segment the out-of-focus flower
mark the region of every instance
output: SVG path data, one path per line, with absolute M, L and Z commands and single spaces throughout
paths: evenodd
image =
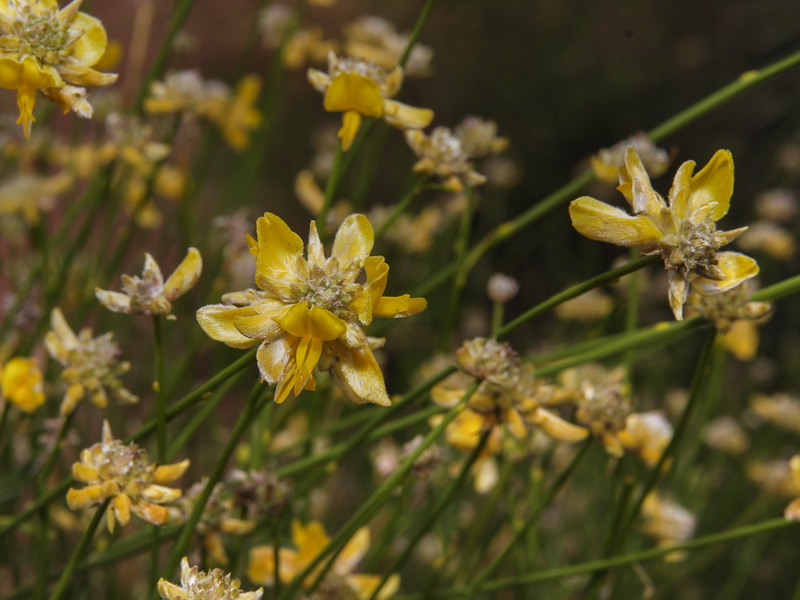
M 262 120 L 262 114 L 255 106 L 260 94 L 262 82 L 260 77 L 255 74 L 249 74 L 242 78 L 237 84 L 234 92 L 228 95 L 225 102 L 217 109 L 209 112 L 209 118 L 216 124 L 229 146 L 239 152 L 246 150 L 250 144 L 250 133 L 258 127 Z
M 370 544 L 370 536 L 368 528 L 362 527 L 353 536 L 336 558 L 312 597 L 320 600 L 331 598 L 366 600 L 371 597 L 383 578 L 378 575 L 357 574 L 353 572 L 357 564 L 366 553 Z M 329 544 L 330 540 L 320 522 L 312 521 L 305 525 L 295 519 L 292 523 L 292 537 L 296 549 L 281 547 L 279 551 L 279 576 L 282 583 L 287 584 L 303 571 Z M 249 579 L 255 583 L 267 586 L 273 586 L 275 582 L 275 554 L 273 546 L 257 546 L 251 549 L 247 573 Z M 384 600 L 393 596 L 399 587 L 399 575 L 392 574 L 377 596 L 378 600 Z M 301 585 L 308 588 L 315 580 L 318 573 L 312 572 Z
M 59 11 L 57 0 L 16 0 L 0 3 L 0 87 L 17 90 L 17 102 L 20 114 L 17 124 L 21 123 L 26 140 L 30 135 L 37 90 L 61 106 L 65 113 L 72 109 L 82 118 L 91 118 L 93 110 L 87 99 L 86 87 L 108 86 L 116 81 L 118 75 L 102 73 L 91 68 L 103 57 L 107 46 L 106 32 L 99 20 L 78 10 L 83 0 L 74 0 Z
M 515 278 L 499 273 L 495 273 L 490 278 L 487 284 L 487 292 L 491 301 L 498 304 L 505 304 L 511 300 L 519 292 L 519 283 Z
M 670 277 L 669 300 L 675 318 L 681 321 L 690 286 L 701 295 L 713 295 L 735 287 L 758 273 L 758 264 L 750 257 L 734 252 L 719 252 L 720 248 L 737 238 L 746 228 L 724 232 L 716 230 L 716 222 L 727 213 L 733 188 L 733 161 L 729 151 L 719 150 L 702 170 L 693 175 L 695 163 L 687 160 L 677 171 L 669 196 L 669 205 L 652 188 L 649 177 L 635 149 L 630 145 L 626 153 L 625 166 L 620 172 L 620 190 L 633 209 L 633 217 L 616 207 L 587 196 L 572 201 L 569 211 L 573 226 L 582 234 L 590 238 L 623 246 L 636 246 L 644 254 L 661 254 Z
M 264 43 L 268 48 L 279 49 L 282 45 L 281 58 L 284 66 L 289 69 L 296 69 L 308 63 L 320 63 L 325 61 L 329 52 L 337 50 L 337 44 L 330 40 L 323 39 L 322 29 L 318 27 L 300 28 L 294 28 L 290 6 L 280 3 L 271 3 L 260 12 L 258 19 L 258 28 Z
M 31 413 L 44 403 L 45 397 L 43 390 L 43 376 L 34 358 L 14 357 L 0 367 L 0 390 L 4 399 L 13 404 L 21 411 Z
M 748 361 L 756 357 L 758 346 L 758 336 L 756 321 L 766 316 L 772 309 L 772 304 L 768 302 L 749 301 L 753 289 L 752 282 L 748 281 L 736 287 L 712 296 L 704 296 L 697 294 L 689 294 L 689 308 L 711 321 L 722 335 L 722 341 L 727 349 L 739 360 Z
M 789 464 L 792 479 L 795 487 L 800 495 L 800 454 L 796 454 L 790 459 Z M 800 520 L 800 498 L 795 498 L 786 508 L 784 514 L 786 519 L 794 521 Z
M 469 156 L 463 147 L 461 139 L 447 127 L 436 127 L 429 136 L 418 130 L 408 130 L 405 134 L 406 140 L 418 158 L 413 168 L 414 172 L 435 175 L 443 180 L 443 186 L 450 191 L 459 192 L 465 187 L 474 187 L 485 182 L 486 178 L 475 170 Z
M 751 225 L 748 229 L 737 241 L 737 245 L 744 250 L 751 252 L 761 251 L 778 260 L 786 260 L 792 257 L 797 249 L 794 238 L 790 232 L 776 224 L 768 221 L 759 221 Z
M 342 126 L 338 134 L 341 139 L 342 150 L 347 151 L 351 146 L 364 116 L 381 119 L 394 126 L 406 130 L 415 130 L 427 127 L 433 117 L 433 112 L 428 109 L 412 107 L 390 99 L 400 90 L 403 78 L 403 69 L 398 66 L 390 71 L 367 61 L 350 57 L 338 57 L 331 51 L 328 56 L 328 74 L 312 69 L 308 69 L 308 78 L 314 88 L 324 94 L 324 108 L 329 112 L 344 112 Z
M 436 238 L 436 235 L 451 218 L 442 207 L 435 205 L 427 205 L 416 215 L 405 213 L 399 215 L 389 229 L 385 231 L 382 241 L 389 241 L 396 245 L 398 249 L 409 254 L 416 254 L 428 251 Z M 379 228 L 390 216 L 394 209 L 388 206 L 374 206 L 369 213 L 370 220 Z
M 559 318 L 563 320 L 573 320 L 583 322 L 589 322 L 598 320 L 608 315 L 614 307 L 614 301 L 612 297 L 598 288 L 595 288 L 587 292 L 564 302 L 555 307 L 554 311 Z
M 601 440 L 607 452 L 612 456 L 618 457 L 623 454 L 624 448 L 618 437 L 619 433 L 626 429 L 627 418 L 632 414 L 632 404 L 624 366 L 609 370 L 598 364 L 591 363 L 580 368 L 568 370 L 562 373 L 561 384 L 576 390 L 575 401 L 577 405 L 576 421 L 590 429 L 593 435 Z
M 608 148 L 604 148 L 591 158 L 592 171 L 598 179 L 606 183 L 613 184 L 619 182 L 619 169 L 625 165 L 626 150 L 630 146 L 634 147 L 648 173 L 654 177 L 658 177 L 665 172 L 670 162 L 669 155 L 666 151 L 655 146 L 645 133 L 639 132 L 633 136 L 619 142 Z
M 407 46 L 410 36 L 406 34 L 400 34 L 391 23 L 379 17 L 373 16 L 362 16 L 344 28 L 345 40 L 345 54 L 371 61 L 387 69 L 391 69 L 397 66 Z M 409 56 L 405 66 L 405 73 L 410 76 L 422 76 L 432 74 L 431 62 L 433 57 L 433 51 L 430 47 L 416 42 Z
M 240 590 L 240 581 L 216 568 L 207 572 L 201 571 L 196 567 L 189 567 L 188 558 L 184 557 L 181 562 L 180 586 L 174 584 L 163 578 L 159 579 L 157 587 L 162 600 L 261 600 L 263 593 L 263 588 L 250 592 L 244 592 Z
M 198 322 L 210 337 L 236 348 L 246 348 L 260 342 L 257 358 L 262 379 L 277 385 L 275 401 L 281 403 L 291 394 L 296 396 L 304 389 L 315 389 L 316 383 L 312 373 L 316 366 L 331 370 L 349 397 L 358 402 L 371 402 L 386 406 L 390 405 L 381 370 L 372 353 L 371 344 L 363 329 L 376 317 L 405 317 L 424 310 L 428 302 L 421 298 L 383 296 L 389 269 L 382 256 L 369 256 L 374 242 L 372 226 L 364 215 L 350 215 L 337 231 L 330 258 L 325 256 L 315 223 L 311 222 L 306 257 L 301 239 L 276 215 L 266 213 L 257 220 L 257 241 L 248 235 L 249 248 L 256 259 L 256 283 L 260 289 L 230 293 L 223 296 L 223 303 L 204 307 L 197 311 Z M 356 282 L 364 270 L 366 280 L 363 284 Z
M 663 497 L 656 493 L 650 493 L 645 499 L 642 506 L 642 512 L 643 522 L 641 526 L 643 532 L 657 541 L 658 547 L 667 547 L 686 541 L 692 537 L 696 528 L 697 520 L 693 513 L 684 507 L 669 499 Z M 673 552 L 665 555 L 664 559 L 670 563 L 684 559 L 684 552 Z
M 673 432 L 672 426 L 661 412 L 655 411 L 641 413 L 635 413 L 628 416 L 626 420 L 625 428 L 616 435 L 625 450 L 636 453 L 644 463 L 650 467 L 656 466 L 672 438 Z
M 772 424 L 787 430 L 796 432 L 800 432 L 800 398 L 786 393 L 778 393 L 770 396 L 759 394 L 755 395 L 750 401 L 750 410 L 762 419 L 767 421 Z
M 492 120 L 488 120 L 475 116 L 468 116 L 454 128 L 453 133 L 459 139 L 463 151 L 471 160 L 497 154 L 506 150 L 509 144 L 508 138 L 497 135 L 497 124 Z
M 113 333 L 108 333 L 94 338 L 90 328 L 83 328 L 77 336 L 66 321 L 60 309 L 56 307 L 51 313 L 51 330 L 45 335 L 45 344 L 51 356 L 64 367 L 60 377 L 69 385 L 62 401 L 59 413 L 66 415 L 72 412 L 80 401 L 88 394 L 91 401 L 100 408 L 104 408 L 107 404 L 108 391 L 122 403 L 135 403 L 140 399 L 124 388 L 118 377 L 128 371 L 130 367 L 129 362 L 119 362 L 120 349 L 113 339 Z
M 197 248 L 189 248 L 185 258 L 165 282 L 160 267 L 149 253 L 145 253 L 145 263 L 141 278 L 125 274 L 121 275 L 123 293 L 107 291 L 96 287 L 95 292 L 98 301 L 110 310 L 126 314 L 165 315 L 169 318 L 175 318 L 170 314 L 173 301 L 191 289 L 199 279 L 202 269 L 202 258 Z
M 797 215 L 800 210 L 796 194 L 792 191 L 787 189 L 774 189 L 762 193 L 757 197 L 755 206 L 757 218 L 776 223 L 786 223 L 792 221 Z
M 773 495 L 785 497 L 795 497 L 800 496 L 800 482 L 795 477 L 795 472 L 788 460 L 776 459 L 768 461 L 749 461 L 746 466 L 747 477 L 764 491 Z
M 122 441 L 113 438 L 107 421 L 103 423 L 102 442 L 83 450 L 80 455 L 80 461 L 73 464 L 72 477 L 88 485 L 80 489 L 71 488 L 67 494 L 67 503 L 71 510 L 80 510 L 99 505 L 107 500 L 111 501 L 106 517 L 108 530 L 113 533 L 116 520 L 123 526 L 129 522 L 131 512 L 150 524 L 162 525 L 170 521 L 170 512 L 166 506 L 181 496 L 181 490 L 162 486 L 181 477 L 190 464 L 188 459 L 178 463 L 156 466 L 150 462 L 146 452 L 134 444 L 125 445 Z
M 20 214 L 28 224 L 35 224 L 39 222 L 41 212 L 52 208 L 56 196 L 66 191 L 72 183 L 72 179 L 69 174 L 63 172 L 49 177 L 31 173 L 21 172 L 11 176 L 0 184 L 0 215 L 7 214 Z
M 710 422 L 703 430 L 703 439 L 708 446 L 734 456 L 742 455 L 749 447 L 750 443 L 747 434 L 737 420 L 729 416 L 722 416 Z

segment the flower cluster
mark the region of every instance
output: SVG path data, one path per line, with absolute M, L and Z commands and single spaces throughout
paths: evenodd
M 188 459 L 178 463 L 156 466 L 150 462 L 146 452 L 134 444 L 127 445 L 112 436 L 107 420 L 103 425 L 102 441 L 80 452 L 80 461 L 73 464 L 72 471 L 74 478 L 88 485 L 80 489 L 71 488 L 66 495 L 67 503 L 72 510 L 79 510 L 99 505 L 109 499 L 110 505 L 106 514 L 107 528 L 113 532 L 116 520 L 124 526 L 129 523 L 131 512 L 152 525 L 163 525 L 170 521 L 170 512 L 166 505 L 181 497 L 181 490 L 160 485 L 171 482 L 182 476 L 190 464 Z
M 78 10 L 83 0 L 74 0 L 59 11 L 57 0 L 16 0 L 0 3 L 0 87 L 17 90 L 17 102 L 20 114 L 17 123 L 22 123 L 25 139 L 29 139 L 37 91 L 41 91 L 46 97 L 60 105 L 67 112 L 73 109 L 80 117 L 91 118 L 93 110 L 86 97 L 85 86 L 108 86 L 116 81 L 118 75 L 102 73 L 91 68 L 102 59 L 107 47 L 106 33 L 100 20 Z
M 43 388 L 43 376 L 34 358 L 16 357 L 11 359 L 4 365 L 0 366 L 0 389 L 3 398 L 24 412 L 31 413 L 44 403 L 45 399 Z
M 60 309 L 56 307 L 51 314 L 51 331 L 45 336 L 45 343 L 50 355 L 64 367 L 61 377 L 68 385 L 60 410 L 62 416 L 72 412 L 80 401 L 87 395 L 94 404 L 103 409 L 107 404 L 108 390 L 122 403 L 138 403 L 138 397 L 125 389 L 118 377 L 128 371 L 131 364 L 118 361 L 120 351 L 110 332 L 94 338 L 90 328 L 83 328 L 77 336 L 66 321 Z
M 338 134 L 341 139 L 341 145 L 343 152 L 349 150 L 358 131 L 363 117 L 382 119 L 394 126 L 402 129 L 413 130 L 424 128 L 431 122 L 433 115 L 432 110 L 413 107 L 390 99 L 400 90 L 403 79 L 403 69 L 398 66 L 389 71 L 371 62 L 351 57 L 338 57 L 331 51 L 328 57 L 328 74 L 309 68 L 308 77 L 313 87 L 324 94 L 324 107 L 327 112 L 343 112 L 343 124 Z
M 750 257 L 734 252 L 719 252 L 720 248 L 729 243 L 745 231 L 746 227 L 726 232 L 717 230 L 716 224 L 728 211 L 733 190 L 733 162 L 730 152 L 720 149 L 702 170 L 693 175 L 695 163 L 687 160 L 677 171 L 667 202 L 652 188 L 649 177 L 634 147 L 628 146 L 625 159 L 625 167 L 620 170 L 620 184 L 618 188 L 633 209 L 634 215 L 590 197 L 581 197 L 570 204 L 569 211 L 573 226 L 582 234 L 592 239 L 624 246 L 635 246 L 644 254 L 661 254 L 669 274 L 669 303 L 676 319 L 681 320 L 690 287 L 701 295 L 714 295 L 735 287 L 758 273 L 758 264 Z
M 244 592 L 240 590 L 240 581 L 234 578 L 218 569 L 213 569 L 208 572 L 201 571 L 196 567 L 189 567 L 188 559 L 184 557 L 181 562 L 180 587 L 162 578 L 157 585 L 159 594 L 163 600 L 261 600 L 263 593 L 263 587 L 253 592 Z
M 422 298 L 384 296 L 389 267 L 381 256 L 369 256 L 374 240 L 372 227 L 364 215 L 352 215 L 345 220 L 337 232 L 330 257 L 326 257 L 314 221 L 310 226 L 307 255 L 303 256 L 303 241 L 276 215 L 266 213 L 256 221 L 257 241 L 248 235 L 249 247 L 256 260 L 256 284 L 260 288 L 225 294 L 222 304 L 204 306 L 197 313 L 198 322 L 210 337 L 236 348 L 246 348 L 260 342 L 257 358 L 262 379 L 277 385 L 275 401 L 281 403 L 292 393 L 295 397 L 304 389 L 316 389 L 316 382 L 312 373 L 317 366 L 331 371 L 351 399 L 360 402 L 371 402 L 386 406 L 390 404 L 381 370 L 372 353 L 371 346 L 377 343 L 368 339 L 363 329 L 376 317 L 404 317 L 423 311 L 428 303 Z M 366 283 L 357 282 L 364 273 Z

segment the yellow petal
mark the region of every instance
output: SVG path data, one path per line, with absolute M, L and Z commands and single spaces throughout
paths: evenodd
M 249 306 L 237 308 L 222 304 L 204 306 L 198 310 L 196 316 L 198 323 L 206 334 L 213 339 L 222 342 L 231 347 L 242 349 L 253 346 L 258 340 L 249 338 L 241 334 L 235 325 L 235 318 L 240 317 L 246 317 L 259 314 L 256 306 Z
M 312 338 L 318 340 L 333 340 L 343 336 L 346 332 L 347 327 L 345 322 L 323 308 L 312 306 L 304 301 L 294 305 L 282 316 L 275 319 L 286 332 L 293 336 L 301 338 Z
M 642 215 L 636 216 L 631 216 L 618 208 L 589 197 L 582 197 L 570 202 L 569 213 L 573 225 L 578 232 L 591 239 L 607 242 L 623 246 L 635 246 L 654 243 L 661 239 L 663 234 L 648 217 Z
M 186 459 L 181 462 L 159 466 L 154 470 L 153 480 L 159 484 L 172 482 L 182 476 L 188 468 L 190 464 L 190 459 Z
M 356 73 L 341 73 L 335 76 L 325 92 L 324 101 L 324 109 L 330 112 L 347 112 L 354 111 L 362 115 L 375 118 L 383 117 L 383 102 L 379 85 L 369 77 Z
M 284 336 L 273 341 L 262 343 L 258 349 L 257 354 L 257 360 L 261 377 L 270 384 L 274 384 L 283 378 L 289 363 L 294 357 L 294 350 L 290 336 Z
M 738 360 L 745 361 L 750 361 L 754 359 L 757 353 L 759 338 L 756 324 L 752 321 L 738 320 L 733 323 L 728 331 L 723 334 L 723 339 L 725 346 Z
M 23 133 L 26 140 L 29 140 L 30 136 L 32 123 L 36 120 L 33 114 L 33 110 L 36 99 L 36 89 L 25 87 L 20 87 L 17 91 L 17 102 L 20 115 L 15 123 L 23 125 Z
M 345 152 L 349 150 L 359 130 L 361 122 L 361 115 L 355 111 L 348 111 L 344 113 L 343 118 L 342 125 L 337 134 L 341 141 L 342 152 Z
M 703 295 L 714 295 L 733 288 L 745 281 L 757 275 L 760 269 L 758 263 L 751 257 L 735 252 L 722 252 L 717 254 L 718 267 L 725 275 L 725 279 L 718 281 L 699 277 L 692 282 L 693 289 Z
M 89 67 L 94 66 L 103 56 L 106 50 L 108 44 L 106 32 L 100 20 L 92 16 L 85 13 L 79 12 L 74 17 L 70 25 L 71 29 L 79 29 L 84 33 L 72 44 L 71 48 L 73 51 L 72 57 Z M 67 9 L 69 7 L 65 7 L 62 11 Z
M 109 509 L 113 510 L 114 516 L 124 527 L 130 520 L 130 514 L 131 502 L 129 497 L 122 493 L 114 498 Z
M 99 470 L 88 466 L 80 462 L 77 462 L 72 465 L 72 474 L 74 478 L 82 482 L 87 483 L 93 482 L 99 480 Z
M 718 150 L 705 167 L 692 178 L 691 182 L 687 208 L 690 215 L 707 206 L 714 204 L 709 216 L 712 222 L 716 222 L 724 216 L 728 211 L 733 190 L 734 177 L 732 156 L 729 150 Z
M 67 493 L 66 500 L 70 509 L 75 510 L 79 510 L 87 508 L 100 502 L 103 498 L 102 490 L 99 486 L 93 485 L 82 489 L 77 489 L 71 488 Z
M 374 234 L 372 226 L 367 217 L 361 214 L 354 214 L 349 216 L 343 221 L 338 230 L 333 244 L 331 256 L 336 258 L 342 266 L 348 265 L 352 260 L 362 260 L 369 256 L 374 244 Z
M 95 287 L 95 295 L 98 301 L 109 310 L 120 313 L 131 313 L 131 301 L 130 297 L 122 293 L 104 290 Z
M 540 408 L 531 415 L 531 421 L 541 429 L 546 434 L 556 440 L 572 443 L 580 441 L 586 438 L 588 434 L 587 429 L 568 422 L 549 411 Z
M 199 251 L 196 248 L 190 247 L 186 256 L 176 269 L 167 280 L 164 285 L 164 294 L 170 302 L 184 294 L 194 286 L 199 278 L 202 271 L 202 258 Z
M 414 107 L 392 100 L 384 100 L 383 106 L 384 110 L 384 120 L 394 126 L 403 129 L 423 129 L 430 124 L 434 116 L 433 111 L 429 109 Z
M 284 221 L 272 213 L 265 213 L 256 223 L 258 251 L 256 265 L 256 283 L 266 291 L 270 291 L 275 281 L 282 281 L 291 282 L 297 279 L 296 275 L 298 262 L 302 257 L 303 243 L 300 237 L 290 229 Z
M 154 525 L 163 525 L 169 522 L 169 511 L 166 507 L 147 502 L 138 502 L 132 506 L 132 511 L 143 520 Z
M 427 305 L 427 300 L 423 298 L 413 298 L 408 294 L 398 297 L 381 297 L 377 304 L 373 309 L 373 316 L 378 317 L 389 317 L 400 318 L 416 314 L 426 309 Z
M 335 363 L 333 372 L 349 398 L 357 403 L 371 402 L 383 406 L 390 406 L 391 402 L 386 391 L 385 384 L 382 372 L 369 347 L 353 349 L 340 345 L 339 360 Z
M 620 184 L 623 194 L 632 206 L 634 213 L 639 214 L 643 213 L 653 216 L 658 215 L 664 204 L 658 195 L 652 188 L 649 176 L 640 159 L 633 145 L 627 147 L 625 158 L 625 168 L 620 171 Z
M 336 559 L 333 568 L 335 572 L 342 574 L 347 574 L 352 573 L 356 566 L 366 554 L 370 545 L 370 535 L 369 528 L 365 526 L 358 529 L 356 533 L 352 536 Z

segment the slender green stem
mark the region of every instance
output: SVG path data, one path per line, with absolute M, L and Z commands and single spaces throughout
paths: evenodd
M 462 465 L 458 476 L 437 498 L 434 504 L 417 526 L 416 532 L 411 537 L 404 550 L 385 571 L 385 575 L 368 600 L 376 600 L 381 590 L 393 573 L 397 572 L 411 556 L 417 544 L 425 534 L 429 532 L 432 526 L 442 513 L 452 502 L 456 492 L 460 490 L 484 448 L 492 432 L 491 427 L 481 434 L 477 444 Z
M 156 393 L 156 404 L 155 408 L 157 428 L 157 456 L 158 464 L 166 464 L 168 447 L 167 443 L 167 411 L 166 398 L 164 392 L 165 383 L 164 380 L 164 365 L 163 342 L 161 319 L 158 315 L 152 316 L 154 340 L 155 379 L 153 383 L 153 388 Z
M 398 63 L 401 67 L 405 67 L 408 60 L 414 47 L 418 41 L 421 34 L 436 3 L 436 0 L 428 0 L 420 13 L 409 37 L 406 47 Z
M 613 557 L 591 561 L 544 571 L 530 573 L 520 576 L 500 579 L 462 588 L 440 590 L 433 593 L 433 598 L 444 598 L 467 597 L 510 589 L 587 574 L 655 559 L 673 552 L 686 551 L 729 542 L 795 526 L 795 522 L 779 519 L 774 519 L 751 525 L 730 529 L 726 531 L 697 538 L 693 540 L 671 546 L 654 548 Z M 395 600 L 414 600 L 421 598 L 421 594 L 396 595 Z
M 246 404 L 230 433 L 204 488 L 196 500 L 191 514 L 181 529 L 179 536 L 170 553 L 164 573 L 164 578 L 170 578 L 185 554 L 190 541 L 195 532 L 197 524 L 216 484 L 221 478 L 224 470 L 240 438 L 257 414 L 259 408 L 264 406 L 261 400 L 271 388 L 258 381 L 254 387 Z
M 73 416 L 75 411 L 72 412 L 60 418 L 60 423 L 58 431 L 49 456 L 38 474 L 39 483 L 43 486 L 45 485 L 49 476 L 53 469 L 58 458 L 61 454 L 62 449 L 61 446 L 72 421 Z
M 344 172 L 344 163 L 343 158 L 344 154 L 340 142 L 336 148 L 333 165 L 326 183 L 324 202 L 322 207 L 318 216 L 318 228 L 321 241 L 324 243 L 327 238 L 327 222 L 329 213 L 339 189 Z
M 466 204 L 462 213 L 457 237 L 455 243 L 454 262 L 458 265 L 463 265 L 468 247 L 475 207 L 474 187 L 467 187 L 466 194 Z M 440 342 L 440 350 L 444 350 L 449 347 L 451 336 L 454 330 L 458 317 L 461 296 L 466 283 L 466 278 L 459 276 L 453 281 L 448 302 L 443 320 L 444 324 Z
M 418 457 L 441 436 L 446 428 L 458 414 L 463 406 L 474 393 L 478 385 L 476 381 L 464 395 L 459 403 L 449 411 L 435 428 L 434 427 L 417 447 L 401 464 L 356 511 L 329 543 L 286 588 L 278 599 L 282 600 L 291 598 L 309 575 L 315 573 L 315 581 L 306 592 L 312 593 L 323 579 L 338 555 L 356 531 L 370 519 L 391 496 L 392 491 L 405 477 L 412 468 Z M 319 568 L 327 558 L 327 563 Z
M 178 0 L 177 6 L 172 10 L 172 17 L 167 34 L 156 56 L 153 61 L 152 65 L 140 87 L 135 103 L 134 111 L 139 115 L 143 114 L 144 108 L 144 101 L 150 89 L 152 82 L 161 77 L 165 69 L 168 58 L 177 36 L 189 15 L 195 3 L 195 0 Z
M 86 553 L 96 530 L 104 516 L 110 500 L 106 500 L 95 512 L 87 528 L 84 532 L 80 540 L 62 574 L 50 599 L 51 600 L 60 600 L 66 592 L 79 561 Z
M 375 239 L 381 239 L 399 217 L 407 211 L 414 199 L 419 193 L 427 177 L 421 176 L 416 178 L 408 191 L 400 201 L 394 208 L 392 212 L 379 226 L 375 233 Z
M 516 528 L 510 541 L 475 578 L 471 585 L 476 587 L 493 575 L 500 566 L 504 564 L 510 552 L 527 534 L 530 529 L 537 521 L 542 512 L 552 501 L 569 479 L 577 467 L 586 455 L 592 443 L 592 438 L 587 438 L 569 464 L 558 476 L 521 526 Z

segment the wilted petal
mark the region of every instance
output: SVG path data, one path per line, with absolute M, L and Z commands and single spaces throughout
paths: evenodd
M 184 259 L 170 276 L 164 285 L 164 294 L 170 302 L 184 294 L 195 285 L 200 276 L 202 269 L 202 258 L 199 251 L 196 248 L 190 247 Z
M 733 288 L 758 274 L 760 269 L 758 263 L 752 258 L 746 255 L 735 252 L 721 252 L 717 254 L 718 262 L 717 266 L 725 275 L 724 279 L 717 281 L 700 276 L 691 283 L 694 290 L 703 295 L 714 295 Z
M 669 287 L 668 296 L 671 309 L 676 320 L 681 321 L 683 318 L 683 307 L 687 300 L 688 296 L 688 283 L 682 274 L 675 270 L 671 270 L 668 275 L 669 279 Z
M 131 301 L 130 297 L 122 293 L 104 290 L 95 287 L 95 296 L 100 303 L 111 311 L 121 313 L 131 313 Z
M 257 354 L 257 360 L 260 372 L 262 378 L 270 384 L 275 384 L 284 377 L 284 375 L 289 368 L 289 363 L 294 360 L 294 349 L 292 341 L 288 336 L 284 336 L 270 342 L 265 342 L 260 345 Z
M 571 202 L 569 212 L 573 225 L 578 232 L 591 239 L 607 242 L 623 246 L 635 246 L 655 243 L 663 237 L 663 232 L 655 226 L 652 220 L 643 215 L 633 216 L 629 215 L 619 208 L 607 204 L 590 197 L 584 196 Z
M 382 372 L 369 347 L 364 347 L 356 349 L 350 349 L 340 345 L 340 349 L 338 353 L 339 359 L 335 364 L 333 369 L 334 373 L 338 378 L 348 396 L 353 400 L 360 403 L 370 402 L 384 406 L 390 406 L 391 402 L 386 391 L 385 384 Z

